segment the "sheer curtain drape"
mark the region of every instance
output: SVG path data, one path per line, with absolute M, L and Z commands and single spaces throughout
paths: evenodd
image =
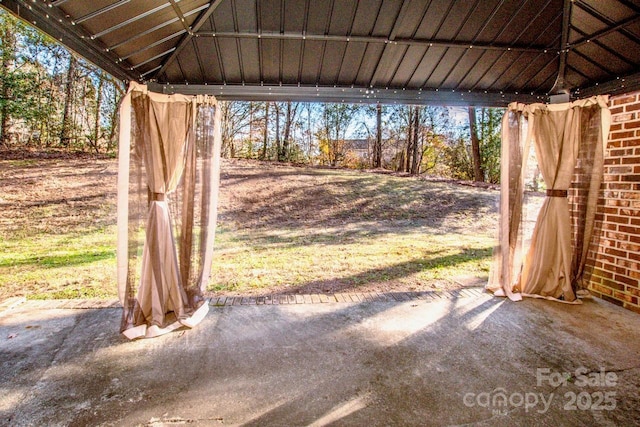
M 599 96 L 571 103 L 551 105 L 539 104 L 510 104 L 503 120 L 503 137 L 501 215 L 499 245 L 496 249 L 496 261 L 488 286 L 494 293 L 518 300 L 524 295 L 578 303 L 576 291 L 580 286 L 590 239 L 592 235 L 596 204 L 602 175 L 602 161 L 610 124 L 610 117 L 606 97 Z M 546 197 L 541 207 L 531 237 L 525 234 L 523 224 L 523 204 L 525 192 L 525 176 L 528 165 L 530 145 L 534 146 L 539 169 L 546 185 Z
M 214 98 L 156 94 L 147 91 L 145 86 L 132 83 L 120 106 L 121 133 L 119 153 L 118 216 L 118 283 L 120 299 L 124 307 L 121 330 L 129 338 L 150 337 L 160 335 L 182 326 L 192 327 L 201 321 L 208 311 L 202 292 L 208 283 L 215 225 L 219 166 L 219 127 L 216 122 L 217 106 Z

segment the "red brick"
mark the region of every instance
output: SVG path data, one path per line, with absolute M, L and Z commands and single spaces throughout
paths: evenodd
M 605 248 L 605 253 L 611 255 L 621 258 L 625 258 L 627 257 L 627 253 L 623 251 L 610 247 L 609 248 Z
M 620 193 L 620 197 L 622 198 L 636 200 L 640 200 L 640 193 L 630 192 L 623 192 L 625 193 Z
M 633 103 L 635 104 L 626 105 L 625 107 L 625 111 L 627 112 L 640 110 L 640 103 Z
M 611 98 L 610 103 L 615 106 L 631 103 L 636 101 L 638 99 L 637 98 L 635 94 L 627 94 L 618 96 Z
M 614 290 L 623 291 L 625 288 L 624 284 L 620 283 L 616 281 L 607 279 L 603 279 L 602 281 L 602 285 L 606 287 Z
M 627 149 L 621 148 L 614 148 L 609 151 L 609 152 L 608 156 L 613 157 L 619 157 L 629 155 L 632 153 L 629 153 Z M 612 142 L 612 146 L 614 146 L 614 144 L 619 144 L 616 146 L 620 147 L 621 146 L 621 142 L 616 143 L 615 141 L 613 144 Z
M 624 200 L 612 198 L 607 200 L 606 199 L 605 205 L 608 206 L 628 207 L 629 207 L 630 203 L 630 201 L 628 200 Z
M 623 301 L 635 304 L 637 304 L 637 299 L 632 296 L 622 292 L 614 291 L 613 297 L 617 299 Z
M 630 286 L 634 286 L 634 287 L 638 286 L 638 281 L 632 278 L 628 277 L 624 275 L 615 275 L 615 280 L 620 283 L 623 283 Z
M 629 239 L 629 235 L 624 233 L 611 232 L 607 232 L 606 235 L 607 238 L 624 241 L 626 241 Z
M 629 223 L 629 219 L 628 217 L 612 215 L 606 215 L 606 221 L 621 224 L 627 224 Z
M 618 106 L 620 107 L 616 107 L 610 108 L 610 113 L 611 111 L 612 116 L 619 114 L 623 114 L 624 112 L 624 107 L 622 106 Z M 612 119 L 613 121 L 613 116 Z
M 611 295 L 613 294 L 613 290 L 609 288 L 602 286 L 598 284 L 592 284 L 592 288 L 598 292 L 602 294 Z
M 634 156 L 630 156 L 632 157 L 626 157 L 621 159 L 621 163 L 624 164 L 640 164 L 640 157 Z
M 624 305 L 622 301 L 616 299 L 608 296 L 607 295 L 603 295 L 602 298 L 604 300 L 619 306 L 623 306 Z
M 600 256 L 600 260 L 604 263 L 609 263 L 607 264 L 615 265 L 616 263 L 616 258 L 612 257 L 603 253 Z
M 632 189 L 632 184 L 628 183 L 621 183 L 612 182 L 604 184 L 609 188 L 607 189 L 616 190 L 627 190 L 627 191 Z
M 633 172 L 633 167 L 631 166 L 615 166 L 613 167 L 609 167 L 608 174 L 629 174 Z
M 640 307 L 638 306 L 632 305 L 627 303 L 623 305 L 624 308 L 635 312 L 639 314 L 640 314 Z
M 620 213 L 620 215 L 632 217 L 637 218 L 640 214 L 640 212 L 636 210 L 625 207 L 623 207 L 619 209 Z
M 624 124 L 624 128 L 627 129 L 632 129 L 639 128 L 640 126 L 640 121 L 625 121 Z
M 609 139 L 607 146 L 607 149 L 617 148 L 621 148 L 623 143 L 622 141 L 618 140 L 613 140 Z
M 632 139 L 629 139 L 622 141 L 622 147 L 635 147 L 640 146 L 640 139 L 636 138 Z M 633 151 L 629 150 L 629 155 L 633 155 Z M 638 134 L 638 130 L 635 130 L 636 134 Z
M 628 233 L 634 235 L 640 235 L 640 227 L 628 226 L 621 225 L 620 227 L 619 225 L 619 231 L 624 233 Z
M 613 278 L 613 273 L 609 271 L 603 270 L 605 269 L 594 269 L 592 275 L 595 276 L 602 278 L 611 279 Z
M 617 132 L 611 132 L 610 135 L 610 139 L 626 139 L 633 138 L 637 135 L 635 135 L 635 131 L 619 131 Z
M 631 243 L 622 242 L 618 242 L 617 248 L 622 249 L 622 250 L 636 252 L 640 252 L 640 245 L 635 244 Z

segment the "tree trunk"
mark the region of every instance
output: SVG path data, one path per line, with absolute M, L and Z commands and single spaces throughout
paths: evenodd
M 311 121 L 311 104 L 307 104 L 307 136 L 308 138 L 307 143 L 307 148 L 306 152 L 308 161 L 311 162 L 312 142 Z
M 100 114 L 102 102 L 103 94 L 103 88 L 105 80 L 104 71 L 100 71 L 99 78 L 96 96 L 96 109 L 95 113 L 94 122 L 93 143 L 96 154 L 100 153 L 99 152 L 100 124 Z
M 409 107 L 408 114 L 407 142 L 406 147 L 404 167 L 404 172 L 410 172 L 410 168 L 413 149 L 413 107 Z
M 413 146 L 413 154 L 411 169 L 411 175 L 419 175 L 420 158 L 419 153 L 420 152 L 418 140 L 419 132 L 419 113 L 420 115 L 419 107 L 415 106 L 414 109 L 414 113 Z
M 72 55 L 70 55 L 67 73 L 67 79 L 65 87 L 65 95 L 62 125 L 60 136 L 60 142 L 62 146 L 69 147 L 72 132 L 73 122 L 72 118 L 73 106 L 73 95 L 76 76 L 77 59 Z
M 377 126 L 376 133 L 376 138 L 374 146 L 373 155 L 373 168 L 380 168 L 382 165 L 382 109 L 381 104 L 378 103 L 376 107 L 376 122 Z
M 263 145 L 262 150 L 261 157 L 260 155 L 261 160 L 265 160 L 267 155 L 268 138 L 268 134 L 269 112 L 269 102 L 265 102 L 265 111 L 264 122 Z
M 0 110 L 0 145 L 9 146 L 10 140 L 10 122 L 9 101 L 12 96 L 9 80 L 13 62 L 16 39 L 11 27 L 7 26 L 5 31 L 0 34 L 0 40 L 2 43 L 2 62 L 0 70 L 0 82 L 2 86 L 0 93 L 4 101 Z
M 285 161 L 289 160 L 289 142 L 291 127 L 291 123 L 292 119 L 291 114 L 292 109 L 291 108 L 291 101 L 287 101 L 287 105 L 286 120 L 285 124 L 284 137 L 282 143 L 282 151 L 280 157 L 281 161 Z
M 274 106 L 276 114 L 276 156 L 278 161 L 282 161 L 281 158 L 281 149 L 280 128 L 280 109 L 277 103 L 274 103 Z
M 482 168 L 481 162 L 480 143 L 477 132 L 476 112 L 474 107 L 468 107 L 468 111 L 470 126 L 471 141 L 472 155 L 474 175 L 474 180 L 477 182 L 484 182 L 484 174 Z

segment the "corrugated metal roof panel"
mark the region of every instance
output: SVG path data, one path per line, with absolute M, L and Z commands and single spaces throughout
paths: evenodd
M 614 93 L 640 85 L 640 3 L 636 0 L 468 0 L 327 0 L 137 0 L 57 1 L 3 0 L 0 5 L 38 26 L 117 77 L 157 81 L 168 84 L 247 85 L 284 85 L 293 98 L 298 85 L 370 89 L 384 88 L 405 89 L 410 97 L 396 91 L 385 91 L 385 100 L 396 99 L 414 102 L 421 97 L 419 90 L 429 91 L 430 97 L 458 101 L 453 91 L 471 91 L 493 102 L 522 99 L 523 92 L 543 100 L 550 91 L 568 90 L 574 93 L 595 93 L 603 87 Z M 360 90 L 344 92 L 361 100 Z M 250 96 L 263 93 L 253 90 Z

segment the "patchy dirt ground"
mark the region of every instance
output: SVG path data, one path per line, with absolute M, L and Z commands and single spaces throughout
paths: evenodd
M 89 227 L 97 227 L 115 224 L 117 166 L 116 160 L 88 155 L 57 153 L 0 153 L 0 236 L 7 238 L 17 235 L 26 236 L 45 233 L 50 234 L 59 234 L 80 231 Z
M 372 230 L 388 227 L 398 227 L 406 223 L 412 226 L 441 226 L 447 229 L 457 229 L 468 228 L 469 232 L 483 233 L 495 230 L 498 195 L 495 186 L 475 186 L 455 181 L 432 178 L 417 178 L 384 173 L 323 168 L 302 167 L 264 162 L 239 160 L 227 160 L 223 165 L 221 175 L 220 220 L 226 224 L 232 224 L 241 229 L 261 229 L 279 227 L 327 227 L 368 223 Z
M 210 293 L 301 293 L 438 289 L 481 284 L 486 278 L 491 246 L 487 241 L 493 236 L 497 219 L 497 191 L 491 188 L 476 188 L 453 182 L 399 177 L 392 174 L 303 167 L 242 160 L 224 160 L 222 167 L 218 237 Z M 5 254 L 0 259 L 0 297 L 22 295 L 52 298 L 115 296 L 115 239 L 117 160 L 109 158 L 61 153 L 0 153 L 0 235 Z
M 264 294 L 266 284 L 273 293 L 310 293 L 412 291 L 456 288 L 486 283 L 497 221 L 498 192 L 491 188 L 478 188 L 449 181 L 420 179 L 375 173 L 336 169 L 301 167 L 249 161 L 232 160 L 224 163 L 222 171 L 218 241 L 214 264 L 214 284 L 210 289 L 216 293 Z

